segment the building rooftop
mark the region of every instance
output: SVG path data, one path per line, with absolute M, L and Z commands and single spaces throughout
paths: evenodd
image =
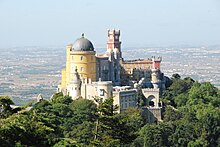
M 76 40 L 73 45 L 72 48 L 73 51 L 94 51 L 94 48 L 92 42 L 84 37 L 84 34 L 82 34 L 82 37 Z
M 130 63 L 152 63 L 152 60 L 150 59 L 136 59 L 134 60 L 125 60 L 124 63 L 127 63 L 125 62 Z
M 102 55 L 96 55 L 96 58 L 110 58 L 108 56 Z

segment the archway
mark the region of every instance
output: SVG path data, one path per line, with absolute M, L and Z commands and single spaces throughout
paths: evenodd
M 154 95 L 150 95 L 149 97 L 148 95 L 148 105 L 152 107 L 156 106 L 155 105 L 156 100 Z

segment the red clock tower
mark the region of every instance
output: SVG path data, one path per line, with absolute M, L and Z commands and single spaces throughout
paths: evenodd
M 115 30 L 114 28 L 111 32 L 111 30 L 108 30 L 108 36 L 107 49 L 112 49 L 117 48 L 119 50 L 120 54 L 120 58 L 122 58 L 121 49 L 121 41 L 119 40 L 120 34 L 120 30 Z

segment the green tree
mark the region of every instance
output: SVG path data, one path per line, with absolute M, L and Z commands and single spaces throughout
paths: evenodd
M 213 147 L 218 145 L 218 142 L 216 141 L 220 140 L 220 135 L 219 137 L 220 131 L 220 108 L 218 107 L 216 108 L 210 105 L 207 105 L 207 106 L 197 110 L 196 116 L 198 120 L 198 126 L 200 129 L 198 130 L 198 134 L 200 141 L 202 141 L 205 146 L 213 146 Z
M 32 146 L 36 145 L 41 146 L 49 146 L 49 134 L 53 133 L 54 129 L 49 126 L 44 122 L 40 120 L 39 119 L 39 115 L 36 115 L 38 114 L 32 116 L 24 114 L 15 114 L 5 119 L 1 119 L 0 122 L 1 125 L 0 130 L 0 138 L 1 146 L 14 146 L 18 143 L 24 146 Z
M 56 103 L 68 104 L 71 103 L 73 101 L 71 97 L 69 96 L 64 96 L 63 93 L 59 92 L 61 93 L 55 93 L 51 99 L 50 98 L 50 102 L 53 103 L 51 104 Z
M 173 128 L 175 128 L 175 129 L 171 135 L 170 133 L 169 139 L 170 145 L 173 146 L 187 146 L 187 144 L 191 141 L 196 139 L 197 138 L 196 133 L 195 127 L 196 123 L 191 123 L 186 121 L 182 119 L 183 120 L 172 122 Z
M 143 127 L 141 128 L 139 132 L 139 136 L 134 143 L 137 146 L 149 147 L 153 146 L 157 147 L 170 146 L 169 137 L 173 132 L 173 129 L 171 125 L 164 123 L 162 123 L 157 125 L 155 124 L 147 124 Z M 138 141 L 140 142 L 137 142 Z
M 94 144 L 100 146 L 113 146 L 121 144 L 116 134 L 116 136 L 115 137 L 115 126 L 119 123 L 117 118 L 115 116 L 117 113 L 118 106 L 114 106 L 113 103 L 113 98 L 111 97 L 104 100 L 104 102 L 102 98 L 96 97 L 95 100 L 97 104 L 98 112 L 98 117 L 96 121 L 96 132 Z
M 172 82 L 171 86 L 167 88 L 163 94 L 163 101 L 164 101 L 166 105 L 170 105 L 176 107 L 178 106 L 177 103 L 181 105 L 183 105 L 184 101 L 187 101 L 185 100 L 181 102 L 180 100 L 175 102 L 176 97 L 180 95 L 181 94 L 183 95 L 188 93 L 188 92 L 191 88 L 194 82 L 194 80 L 188 77 L 183 79 L 182 79 L 178 76 L 173 76 L 175 77 L 171 78 Z M 188 97 L 184 97 L 185 99 Z M 187 96 L 186 94 L 185 96 Z
M 141 113 L 142 113 L 140 109 L 134 108 L 128 108 L 128 109 L 121 113 L 115 115 L 115 118 L 117 121 L 113 127 L 114 135 L 114 137 L 120 140 L 120 144 L 123 145 L 128 145 L 130 144 L 137 138 L 139 129 L 145 125 L 144 120 L 142 117 Z
M 14 104 L 10 97 L 6 96 L 0 96 L 0 118 L 8 117 L 11 113 L 12 115 L 12 109 L 10 105 Z
M 216 106 L 220 106 L 220 101 L 218 101 L 216 100 L 220 98 L 218 95 L 218 89 L 212 85 L 212 84 L 208 82 L 200 83 L 196 82 L 190 90 L 189 93 L 189 99 L 187 103 L 189 105 L 195 105 L 203 103 L 204 104 L 209 104 L 209 103 L 214 105 Z M 213 103 L 214 102 L 216 103 Z
M 65 134 L 65 138 L 70 138 L 75 141 L 76 144 L 81 145 L 87 146 L 91 144 L 91 143 L 94 139 L 95 131 L 95 123 L 89 121 L 85 121 L 81 124 L 75 125 L 73 129 L 69 131 Z
M 182 117 L 182 112 L 177 109 L 173 108 L 175 107 L 170 106 L 166 106 L 164 114 L 164 118 L 163 119 L 165 122 L 174 121 L 181 119 L 183 116 Z
M 80 124 L 84 122 L 85 121 L 95 121 L 97 116 L 97 106 L 93 101 L 86 99 L 80 98 L 76 100 L 75 99 L 72 103 L 71 102 L 69 106 L 70 108 L 73 112 L 73 117 L 74 121 L 76 124 Z
M 173 74 L 171 78 L 173 81 L 176 80 L 182 79 L 181 78 L 181 76 L 180 75 L 176 73 L 177 74 Z

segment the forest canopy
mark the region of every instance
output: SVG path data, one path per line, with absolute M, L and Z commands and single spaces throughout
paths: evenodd
M 94 101 L 81 98 L 73 101 L 71 97 L 65 96 L 61 93 L 56 94 L 49 100 L 43 100 L 33 105 L 33 108 L 27 111 L 29 104 L 15 108 L 11 108 L 13 101 L 7 96 L 0 96 L 0 142 L 1 146 L 53 146 L 57 147 L 64 146 L 147 146 L 206 146 L 215 147 L 220 145 L 220 107 L 220 90 L 208 82 L 199 83 L 190 78 L 181 78 L 179 74 L 174 74 L 171 79 L 167 89 L 163 92 L 162 100 L 164 104 L 163 121 L 156 124 L 150 124 L 142 116 L 142 108 L 130 108 L 119 114 L 116 111 L 118 107 L 113 105 L 113 98 L 109 98 L 104 101 L 97 97 Z

